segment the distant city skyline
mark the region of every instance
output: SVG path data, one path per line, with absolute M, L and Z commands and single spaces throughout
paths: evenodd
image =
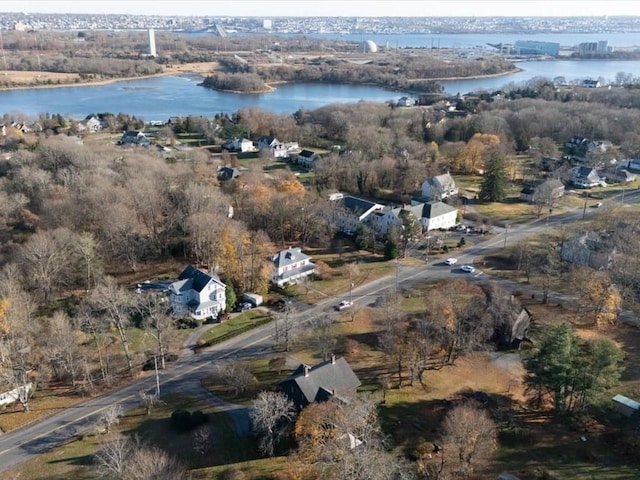
M 534 16 L 601 16 L 640 15 L 640 10 L 635 0 L 594 1 L 590 0 L 422 0 L 233 0 L 226 1 L 216 0 L 136 0 L 28 0 L 20 2 L 5 2 L 0 7 L 0 11 L 9 12 L 42 13 L 109 14 L 184 16 L 282 17 L 286 16 L 303 17 L 329 16 L 358 17 L 432 17 L 450 16 L 467 17 L 500 16 L 511 17 Z

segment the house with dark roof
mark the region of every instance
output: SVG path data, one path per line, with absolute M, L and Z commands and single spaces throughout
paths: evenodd
M 321 157 L 318 154 L 312 151 L 308 150 L 303 150 L 298 154 L 297 163 L 310 171 L 313 167 L 313 163 Z
M 572 178 L 571 180 L 574 186 L 578 188 L 590 188 L 602 185 L 604 184 L 604 179 L 600 177 L 596 169 L 590 167 L 580 166 L 573 169 L 572 174 Z
M 311 262 L 311 257 L 301 252 L 301 248 L 288 248 L 277 253 L 272 259 L 274 266 L 274 270 L 271 281 L 275 286 L 282 287 L 286 284 L 295 283 L 313 274 L 316 269 L 316 265 Z
M 215 317 L 226 308 L 226 285 L 214 274 L 208 274 L 189 264 L 180 275 L 177 280 L 169 285 L 170 302 L 173 314 L 177 316 L 184 316 L 188 315 L 197 320 L 201 320 L 210 317 Z
M 220 167 L 217 172 L 217 176 L 219 180 L 224 181 L 231 180 L 237 178 L 240 174 L 239 169 L 230 167 Z
M 134 145 L 149 146 L 151 142 L 147 136 L 143 132 L 139 131 L 133 131 L 129 130 L 124 132 L 121 138 L 117 143 L 120 145 Z
M 357 228 L 360 223 L 370 223 L 370 215 L 374 212 L 384 209 L 384 205 L 364 199 L 340 193 L 335 193 L 329 196 L 333 208 L 330 210 L 328 220 L 334 224 L 337 230 L 348 235 L 354 234 Z
M 566 241 L 562 244 L 560 255 L 562 260 L 577 266 L 588 266 L 595 269 L 606 269 L 613 263 L 616 251 L 616 248 L 611 234 L 606 232 L 596 232 L 590 231 Z
M 346 401 L 355 393 L 361 382 L 343 357 L 337 358 L 332 355 L 330 360 L 314 366 L 302 364 L 295 370 L 291 376 L 281 381 L 279 385 L 280 389 L 294 404 L 300 410 L 313 402 L 323 402 L 335 397 Z
M 254 147 L 253 142 L 249 139 L 235 137 L 229 140 L 228 140 L 222 144 L 222 148 L 229 151 L 238 152 L 249 152 L 254 151 Z
M 442 200 L 452 196 L 456 196 L 458 193 L 458 188 L 454 180 L 449 173 L 440 175 L 427 179 L 422 185 L 421 190 L 421 194 L 424 199 L 433 200 Z

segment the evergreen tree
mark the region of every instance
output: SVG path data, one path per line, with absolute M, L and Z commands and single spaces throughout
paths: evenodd
M 583 410 L 595 398 L 606 390 L 616 385 L 622 372 L 623 353 L 615 343 L 608 339 L 582 340 L 572 330 L 568 324 L 560 324 L 547 327 L 538 343 L 538 347 L 524 359 L 527 372 L 526 382 L 530 391 L 535 393 L 538 406 L 542 404 L 543 397 L 548 394 L 552 397 L 555 412 L 562 413 Z
M 371 233 L 369 229 L 363 223 L 359 223 L 356 229 L 355 234 L 355 245 L 358 250 L 365 250 L 370 247 L 370 243 Z
M 233 309 L 237 302 L 237 296 L 232 282 L 228 280 L 225 282 L 226 288 L 225 292 L 226 300 L 226 311 L 229 312 L 233 311 Z
M 394 225 L 390 225 L 387 235 L 384 248 L 384 253 L 385 259 L 389 260 L 397 258 L 399 255 L 398 238 L 397 231 Z
M 506 165 L 506 160 L 503 154 L 498 151 L 493 151 L 487 163 L 483 181 L 481 187 L 479 198 L 484 201 L 500 202 L 506 197 L 507 182 Z

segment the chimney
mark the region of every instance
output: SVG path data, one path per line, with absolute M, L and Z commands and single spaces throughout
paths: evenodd
M 335 359 L 335 354 L 331 354 L 331 363 L 334 364 L 335 364 L 336 358 Z
M 304 365 L 304 376 L 307 377 L 309 376 L 309 373 L 310 369 L 308 365 Z

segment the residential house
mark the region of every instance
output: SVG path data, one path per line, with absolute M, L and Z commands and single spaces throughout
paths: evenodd
M 222 181 L 226 181 L 231 180 L 237 178 L 240 174 L 239 169 L 230 167 L 220 167 L 217 172 L 218 179 Z
M 590 167 L 580 166 L 581 167 L 576 167 L 572 170 L 572 174 L 571 181 L 574 186 L 580 188 L 591 188 L 597 186 L 601 186 L 605 184 L 604 179 L 600 177 L 596 169 Z
M 640 410 L 640 403 L 634 400 L 622 395 L 618 394 L 613 397 L 612 400 L 617 411 L 626 417 L 630 417 L 637 414 Z
M 629 183 L 635 181 L 637 177 L 636 174 L 632 173 L 628 170 L 624 168 L 620 168 L 612 172 L 605 173 L 606 180 L 612 183 Z
M 149 146 L 151 142 L 147 136 L 143 132 L 137 131 L 125 131 L 118 143 L 118 145 L 132 145 Z
M 629 159 L 631 160 L 626 160 L 622 162 L 621 163 L 626 169 L 632 172 L 640 172 L 640 159 Z
M 448 173 L 427 179 L 422 185 L 421 189 L 422 197 L 429 200 L 443 200 L 447 198 L 458 194 L 458 188 L 456 185 L 454 180 L 449 173 Z
M 281 287 L 291 283 L 296 283 L 313 274 L 316 270 L 316 265 L 311 262 L 311 257 L 301 252 L 301 248 L 290 248 L 278 252 L 272 259 L 274 266 L 274 272 L 271 280 L 274 285 Z
M 215 317 L 226 308 L 226 285 L 214 274 L 205 273 L 190 265 L 180 274 L 177 281 L 170 284 L 169 288 L 171 309 L 174 315 L 179 316 L 188 315 L 197 320 L 201 320 L 210 317 Z
M 396 106 L 401 107 L 409 107 L 415 105 L 415 101 L 408 97 L 404 96 L 403 96 L 396 102 Z
M 370 216 L 370 223 L 377 236 L 384 237 L 387 233 L 391 225 L 395 225 L 397 230 L 401 229 L 403 224 L 402 216 L 408 214 L 413 214 L 419 221 L 423 232 L 438 229 L 448 229 L 454 226 L 457 222 L 457 209 L 448 205 L 438 201 L 423 203 L 414 201 L 411 205 L 406 205 L 402 207 L 384 207 L 382 210 L 373 212 Z
M 95 115 L 88 115 L 82 123 L 87 131 L 92 133 L 100 131 L 107 126 L 106 123 Z
M 254 145 L 252 141 L 246 138 L 241 138 L 235 137 L 223 143 L 222 148 L 229 151 L 238 152 L 251 152 L 255 150 Z
M 341 193 L 336 193 L 329 196 L 329 199 L 332 203 L 333 207 L 328 215 L 328 220 L 336 226 L 337 230 L 348 235 L 354 234 L 357 228 L 360 223 L 370 223 L 370 215 L 374 212 L 384 209 L 384 205 L 374 202 L 349 195 L 345 195 Z
M 297 160 L 298 164 L 307 169 L 310 170 L 313 168 L 313 164 L 316 160 L 320 158 L 318 154 L 309 150 L 303 150 L 298 154 L 298 158 Z
M 7 132 L 7 130 L 6 125 L 2 124 L 1 126 L 0 124 L 0 132 L 1 136 L 6 136 Z
M 277 138 L 269 136 L 263 136 L 258 139 L 257 143 L 258 149 L 262 152 L 266 152 L 273 156 L 276 159 L 290 158 L 291 153 L 299 151 L 299 147 L 297 142 L 292 142 L 286 143 L 280 142 Z
M 530 203 L 546 203 L 550 200 L 556 201 L 565 194 L 565 185 L 558 179 L 549 179 L 544 181 L 529 182 L 525 182 L 523 188 L 520 193 L 520 199 Z M 546 188 L 549 190 L 544 191 L 540 190 Z
M 330 360 L 314 366 L 302 364 L 295 370 L 291 376 L 280 382 L 280 389 L 294 404 L 299 411 L 313 402 L 323 402 L 335 397 L 347 401 L 355 393 L 361 382 L 343 357 L 337 358 L 332 355 Z
M 598 88 L 602 85 L 601 84 L 598 80 L 586 79 L 584 80 L 583 81 L 583 87 L 590 88 Z
M 595 269 L 606 269 L 613 263 L 616 250 L 610 234 L 590 231 L 566 241 L 562 245 L 560 255 L 562 260 L 573 264 L 577 266 L 588 266 Z
M 565 151 L 566 153 L 579 159 L 583 159 L 591 152 L 598 153 L 598 152 L 602 153 L 612 149 L 612 144 L 610 141 L 600 140 L 591 140 L 591 139 L 579 136 L 572 136 L 565 145 Z
M 422 211 L 421 221 L 423 225 L 423 230 L 428 231 L 438 229 L 444 229 L 446 230 L 456 225 L 458 212 L 456 208 L 439 201 L 432 201 L 424 204 Z

